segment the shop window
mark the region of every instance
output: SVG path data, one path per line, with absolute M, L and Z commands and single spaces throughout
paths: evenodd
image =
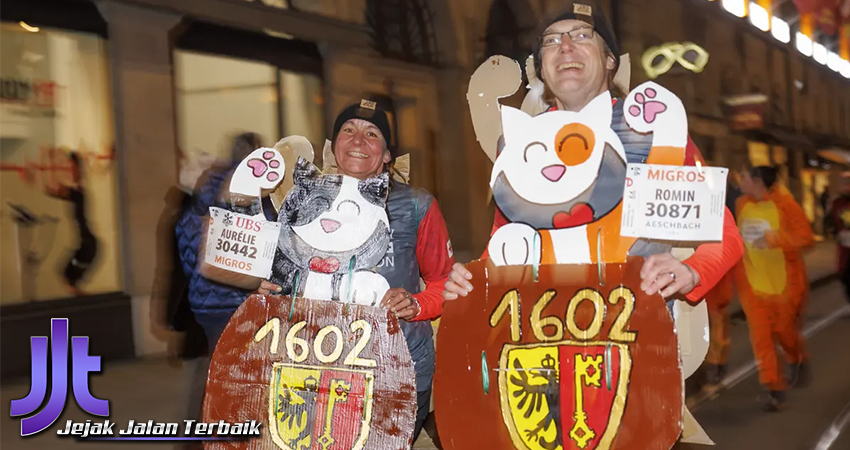
M 0 259 L 0 301 L 3 305 L 117 291 L 121 291 L 119 234 L 113 125 L 106 41 L 96 34 L 60 30 L 37 24 L 25 27 L 17 22 L 3 22 L 0 26 L 0 72 L 2 91 L 0 105 L 0 245 L 4 250 Z
M 231 162 L 231 148 L 233 140 L 237 135 L 248 132 L 259 134 L 262 145 L 271 146 L 284 136 L 299 135 L 306 137 L 312 144 L 316 155 L 320 155 L 325 138 L 322 89 L 322 81 L 315 75 L 285 71 L 265 62 L 182 50 L 177 50 L 174 59 L 177 94 L 178 140 L 182 156 L 180 182 L 185 188 L 194 189 L 198 175 L 215 161 L 225 164 Z
M 374 48 L 385 57 L 393 58 L 415 63 L 436 66 L 439 62 L 438 51 L 436 43 L 433 14 L 427 0 L 366 0 L 366 22 L 370 29 L 372 41 Z

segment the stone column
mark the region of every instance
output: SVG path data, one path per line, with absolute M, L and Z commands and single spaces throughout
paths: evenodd
M 136 355 L 165 352 L 169 334 L 161 325 L 156 309 L 152 309 L 150 301 L 158 251 L 164 243 L 157 242 L 157 223 L 165 205 L 164 200 L 167 190 L 176 184 L 178 171 L 176 145 L 176 126 L 170 32 L 181 20 L 181 16 L 173 13 L 142 8 L 126 4 L 103 1 L 97 5 L 109 25 L 109 53 L 114 111 L 118 170 L 124 291 L 132 297 Z

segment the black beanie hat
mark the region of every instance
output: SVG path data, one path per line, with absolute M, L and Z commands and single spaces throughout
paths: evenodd
M 591 25 L 605 42 L 615 61 L 614 74 L 619 69 L 620 61 L 620 47 L 613 29 L 602 8 L 595 0 L 578 0 L 576 1 L 567 1 L 563 9 L 559 8 L 556 13 L 550 14 L 541 22 L 534 57 L 534 65 L 537 76 L 542 80 L 541 43 L 540 37 L 545 30 L 554 23 L 564 20 L 578 20 Z
M 355 119 L 361 119 L 370 122 L 378 128 L 382 135 L 393 160 L 396 158 L 396 151 L 388 117 L 385 111 L 378 106 L 376 102 L 367 100 L 361 100 L 360 103 L 351 104 L 342 111 L 337 117 L 335 121 L 331 141 L 333 146 L 342 127 L 348 120 Z

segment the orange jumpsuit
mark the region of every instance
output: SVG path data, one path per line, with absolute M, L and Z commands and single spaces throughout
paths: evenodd
M 802 251 L 813 243 L 814 237 L 809 221 L 801 207 L 784 187 L 774 186 L 763 200 L 758 201 L 748 194 L 739 198 L 736 206 L 738 225 L 745 243 L 745 249 L 742 261 L 734 270 L 740 300 L 748 321 L 751 342 L 758 365 L 760 383 L 773 391 L 781 391 L 788 388 L 784 368 L 779 362 L 775 346 L 779 343 L 789 363 L 800 363 L 807 359 L 804 340 L 799 330 L 801 311 L 807 300 L 809 287 Z M 763 237 L 767 244 L 767 248 L 755 248 L 753 244 Z

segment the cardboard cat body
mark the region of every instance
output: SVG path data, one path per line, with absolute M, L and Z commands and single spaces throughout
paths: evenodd
M 341 301 L 376 306 L 389 288 L 386 278 L 368 269 L 375 267 L 387 251 L 389 244 L 389 223 L 385 208 L 389 180 L 387 174 L 362 180 L 344 175 L 326 175 L 301 157 L 294 168 L 294 185 L 282 204 L 278 219 L 283 225 L 279 242 L 279 256 L 287 259 L 294 267 L 299 276 L 293 280 L 293 294 L 309 298 Z
M 260 197 L 279 186 L 285 174 L 291 175 L 291 187 L 280 205 L 278 220 L 282 225 L 270 281 L 283 287 L 282 293 L 320 300 L 331 300 L 376 306 L 390 286 L 385 278 L 370 269 L 376 266 L 386 252 L 389 245 L 389 225 L 385 207 L 389 184 L 388 175 L 384 174 L 363 180 L 343 175 L 324 174 L 307 159 L 299 156 L 288 171 L 283 156 L 276 149 L 262 148 L 256 150 L 238 165 L 231 180 L 230 190 L 236 201 L 242 200 L 242 206 L 234 204 L 238 212 L 260 217 L 263 213 Z M 233 274 L 229 279 L 241 279 L 247 276 Z

